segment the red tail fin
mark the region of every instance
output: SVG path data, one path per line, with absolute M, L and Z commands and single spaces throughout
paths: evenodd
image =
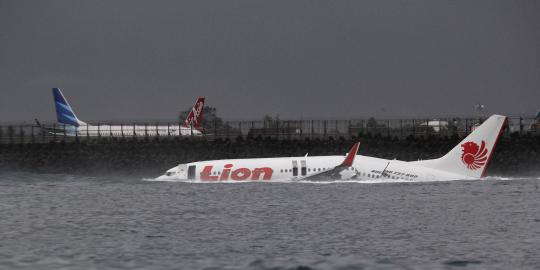
M 183 124 L 184 127 L 188 127 L 193 126 L 193 128 L 200 130 L 201 124 L 202 124 L 203 112 L 204 105 L 205 99 L 204 97 L 199 97 L 196 102 Z

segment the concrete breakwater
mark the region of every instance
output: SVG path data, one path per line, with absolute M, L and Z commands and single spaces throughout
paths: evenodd
M 203 139 L 195 140 L 176 138 L 168 138 L 157 140 L 138 140 L 117 138 L 95 141 L 65 142 L 53 142 L 46 144 L 0 144 L 0 168 L 6 170 L 93 175 L 128 175 L 144 177 L 156 176 L 169 168 L 181 163 L 212 159 L 246 158 L 282 156 L 327 155 L 345 154 L 356 140 L 362 141 L 358 154 L 377 157 L 410 161 L 440 157 L 460 142 L 460 137 L 409 137 L 402 139 L 380 136 L 367 136 L 348 139 L 338 138 L 291 140 L 280 140 L 259 137 L 255 138 L 220 139 L 209 141 Z M 487 170 L 489 176 L 540 176 L 540 136 L 512 134 L 502 137 L 494 152 L 492 160 Z

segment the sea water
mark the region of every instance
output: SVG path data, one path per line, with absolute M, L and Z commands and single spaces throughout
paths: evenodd
M 96 177 L 38 174 L 19 172 L 0 172 L 0 269 L 17 269 L 540 269 L 540 179 L 490 178 L 486 180 L 412 183 L 302 182 L 215 184 L 146 181 L 140 178 Z

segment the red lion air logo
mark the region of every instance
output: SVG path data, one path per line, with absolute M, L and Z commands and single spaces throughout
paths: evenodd
M 193 127 L 198 128 L 200 125 L 201 116 L 203 112 L 204 106 L 204 98 L 199 98 L 196 103 L 192 108 L 192 109 L 189 113 L 184 123 L 184 126 L 187 127 L 193 125 Z
M 461 145 L 462 149 L 462 162 L 466 165 L 468 169 L 472 170 L 476 170 L 484 166 L 487 162 L 487 156 L 488 150 L 485 146 L 485 141 L 482 140 L 481 145 L 482 146 L 478 146 L 475 142 L 467 142 Z

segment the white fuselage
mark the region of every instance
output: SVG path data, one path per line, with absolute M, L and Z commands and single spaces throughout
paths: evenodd
M 186 127 L 179 125 L 81 125 L 77 127 L 68 125 L 61 125 L 53 132 L 57 135 L 63 136 L 64 135 L 68 136 L 91 137 L 96 137 L 100 136 L 105 137 L 132 137 L 155 136 L 201 136 L 202 132 L 194 128 Z
M 181 164 L 167 171 L 165 175 L 159 176 L 157 180 L 172 180 L 176 179 L 212 182 L 227 181 L 261 181 L 284 180 L 300 180 L 304 179 L 313 181 L 330 180 L 350 180 L 395 179 L 409 181 L 437 181 L 478 179 L 483 177 L 494 148 L 504 128 L 507 118 L 500 115 L 492 115 L 476 129 L 445 155 L 436 159 L 409 162 L 383 159 L 357 155 L 360 142 L 356 142 L 346 156 L 317 156 L 247 159 L 215 160 Z
M 344 156 L 315 156 L 311 157 L 290 157 L 222 160 L 205 161 L 181 164 L 167 171 L 165 175 L 160 176 L 156 180 L 189 180 L 205 182 L 234 181 L 256 181 L 297 180 L 332 169 L 340 164 L 343 160 Z M 357 155 L 352 166 L 341 172 L 342 180 L 353 179 L 360 180 L 383 179 L 396 179 L 412 181 L 433 181 L 467 179 L 476 179 L 422 166 L 414 162 L 409 162 L 394 160 L 389 160 L 365 156 Z

